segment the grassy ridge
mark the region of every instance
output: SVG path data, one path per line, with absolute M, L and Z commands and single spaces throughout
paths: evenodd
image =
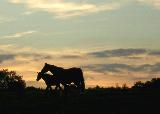
M 83 95 L 75 95 L 63 96 L 59 96 L 55 94 L 47 93 L 42 89 L 30 88 L 26 88 L 24 92 L 25 93 L 20 93 L 8 91 L 0 91 L 0 112 L 4 114 L 6 113 L 9 114 L 13 113 L 14 114 L 68 114 L 99 114 L 97 113 L 104 114 L 139 114 L 139 113 L 143 114 L 150 113 L 150 114 L 154 112 L 159 111 L 158 109 L 159 105 L 160 89 L 146 89 L 142 88 L 138 89 L 128 88 L 104 88 L 96 87 L 98 88 L 87 89 Z
M 94 88 L 86 89 L 84 93 L 80 95 L 76 93 L 76 88 L 69 89 L 69 95 L 60 94 L 59 92 L 55 93 L 47 92 L 45 90 L 32 87 L 26 87 L 25 81 L 23 80 L 21 76 L 17 75 L 15 71 L 0 70 L 0 114 L 148 114 L 159 114 L 160 92 L 160 78 L 153 78 L 152 80 L 144 82 L 139 81 L 134 84 L 133 87 L 129 88 L 124 83 L 123 87 L 102 88 L 98 86 Z

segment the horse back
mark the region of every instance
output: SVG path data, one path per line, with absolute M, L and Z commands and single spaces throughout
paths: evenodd
M 65 80 L 68 81 L 66 80 L 71 81 L 84 81 L 82 69 L 81 68 L 77 68 L 73 67 L 75 68 L 64 69 L 64 70 L 61 74 L 61 78 L 64 78 L 61 80 Z

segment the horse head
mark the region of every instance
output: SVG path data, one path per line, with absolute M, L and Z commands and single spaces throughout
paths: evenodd
M 47 63 L 46 62 L 43 68 L 42 67 L 41 73 L 43 73 L 43 74 L 49 71 L 50 71 L 50 67 L 51 65 Z
M 36 80 L 39 81 L 42 77 L 42 73 L 40 72 L 36 72 L 38 73 L 37 78 Z
M 41 73 L 44 74 L 49 71 L 51 71 L 52 73 L 53 75 L 53 73 L 52 71 L 58 68 L 54 65 L 50 65 L 52 64 L 45 63 L 44 67 L 42 68 Z

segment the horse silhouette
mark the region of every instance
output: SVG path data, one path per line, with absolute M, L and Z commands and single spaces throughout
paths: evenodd
M 64 90 L 68 90 L 66 89 L 69 84 L 74 83 L 77 87 L 79 90 L 83 92 L 85 88 L 85 86 L 83 74 L 82 70 L 79 68 L 75 68 L 75 67 L 73 68 L 65 69 L 61 67 L 58 67 L 54 65 L 52 65 L 45 63 L 45 64 L 42 70 L 41 71 L 42 74 L 44 74 L 49 71 L 53 74 L 56 78 L 57 83 L 61 83 L 64 87 Z
M 45 73 L 42 74 L 41 72 L 36 72 L 38 73 L 36 81 L 37 80 L 38 81 L 42 78 L 47 86 L 46 89 L 47 92 L 48 90 L 52 91 L 52 87 L 50 86 L 56 86 L 55 89 L 56 91 L 58 88 L 61 89 L 60 84 L 57 80 L 55 76 Z

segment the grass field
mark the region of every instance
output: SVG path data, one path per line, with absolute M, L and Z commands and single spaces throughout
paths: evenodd
M 145 114 L 147 113 L 152 114 L 156 114 L 155 112 L 159 113 L 160 89 L 141 89 L 121 88 L 102 88 L 98 87 L 90 89 L 86 89 L 84 93 L 85 94 L 79 95 L 71 94 L 67 96 L 62 95 L 60 96 L 56 94 L 47 93 L 42 89 L 38 89 L 33 87 L 29 87 L 25 89 L 23 93 L 20 93 L 3 90 L 0 91 L 0 114 Z

